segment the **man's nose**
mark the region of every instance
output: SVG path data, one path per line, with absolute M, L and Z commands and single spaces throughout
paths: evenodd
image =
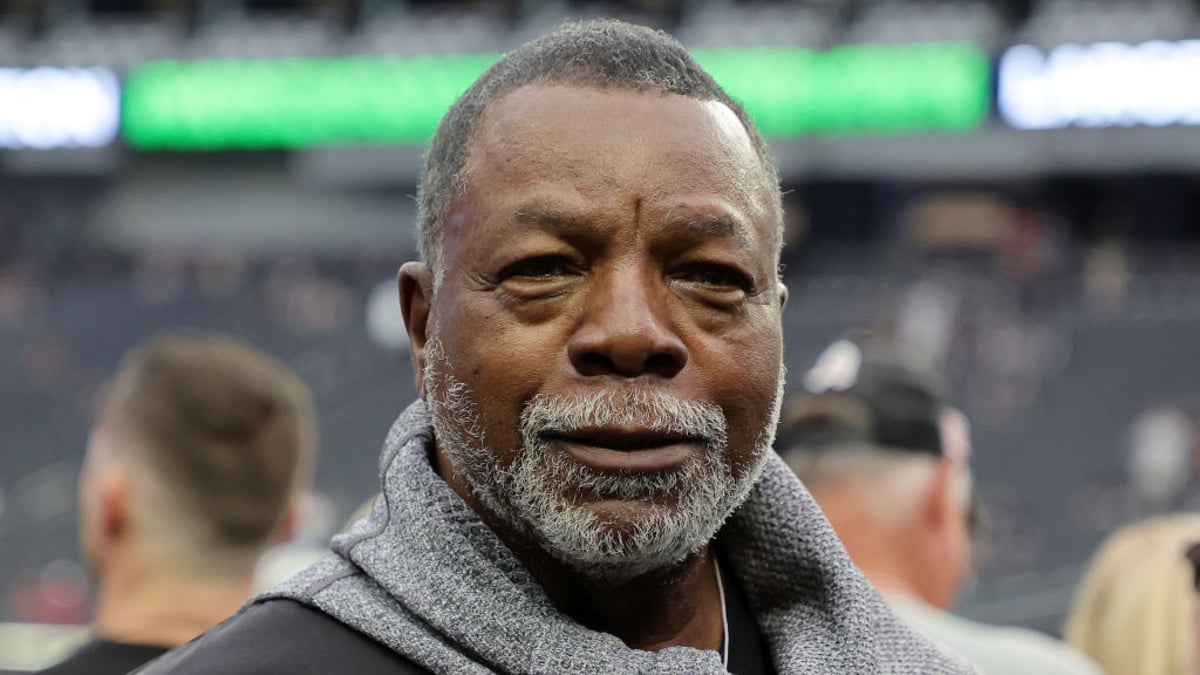
M 673 378 L 688 361 L 688 348 L 671 325 L 668 291 L 663 285 L 654 283 L 652 276 L 639 270 L 619 269 L 598 276 L 589 290 L 583 317 L 568 343 L 569 357 L 576 371 L 585 376 L 612 375 L 635 377 L 647 374 Z

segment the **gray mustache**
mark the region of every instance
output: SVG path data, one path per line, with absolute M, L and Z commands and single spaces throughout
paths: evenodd
M 728 440 L 728 423 L 720 407 L 710 403 L 683 400 L 666 393 L 644 389 L 606 390 L 571 396 L 536 396 L 527 403 L 521 413 L 520 430 L 527 447 L 537 442 L 538 438 L 547 433 L 571 433 L 583 429 L 617 427 L 702 439 L 712 450 L 724 451 Z

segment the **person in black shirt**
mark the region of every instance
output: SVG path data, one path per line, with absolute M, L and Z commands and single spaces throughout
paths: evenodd
M 76 651 L 65 661 L 46 670 L 41 671 L 42 675 L 79 675 L 127 673 L 167 652 L 169 647 L 162 645 L 128 644 L 109 639 L 97 638 Z
M 42 672 L 46 675 L 122 675 L 201 633 L 234 612 L 249 597 L 255 564 L 268 545 L 288 537 L 294 521 L 294 497 L 309 475 L 315 447 L 315 429 L 310 392 L 284 364 L 248 346 L 223 337 L 188 334 L 163 335 L 132 351 L 106 394 L 89 439 L 80 485 L 81 547 L 98 588 L 92 628 L 94 639 L 65 661 Z

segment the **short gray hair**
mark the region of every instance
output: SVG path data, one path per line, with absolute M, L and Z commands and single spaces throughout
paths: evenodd
M 678 41 L 661 31 L 612 20 L 598 20 L 568 24 L 503 56 L 472 84 L 444 116 L 426 154 L 418 194 L 417 238 L 421 257 L 434 273 L 435 284 L 440 280 L 443 267 L 443 223 L 450 201 L 464 189 L 463 172 L 478 122 L 491 103 L 524 86 L 552 84 L 639 92 L 654 91 L 680 95 L 703 101 L 717 101 L 729 107 L 738 117 L 750 138 L 763 167 L 771 200 L 777 239 L 776 256 L 782 239 L 782 201 L 777 170 L 764 139 L 745 111 L 699 65 Z

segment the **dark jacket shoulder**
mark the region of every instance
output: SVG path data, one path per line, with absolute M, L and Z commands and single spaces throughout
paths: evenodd
M 324 675 L 333 673 L 392 674 L 425 674 L 426 670 L 362 634 L 315 609 L 295 601 L 286 599 L 271 599 L 249 605 L 202 635 L 135 671 L 136 675 L 209 675 L 215 673 L 226 675 Z

